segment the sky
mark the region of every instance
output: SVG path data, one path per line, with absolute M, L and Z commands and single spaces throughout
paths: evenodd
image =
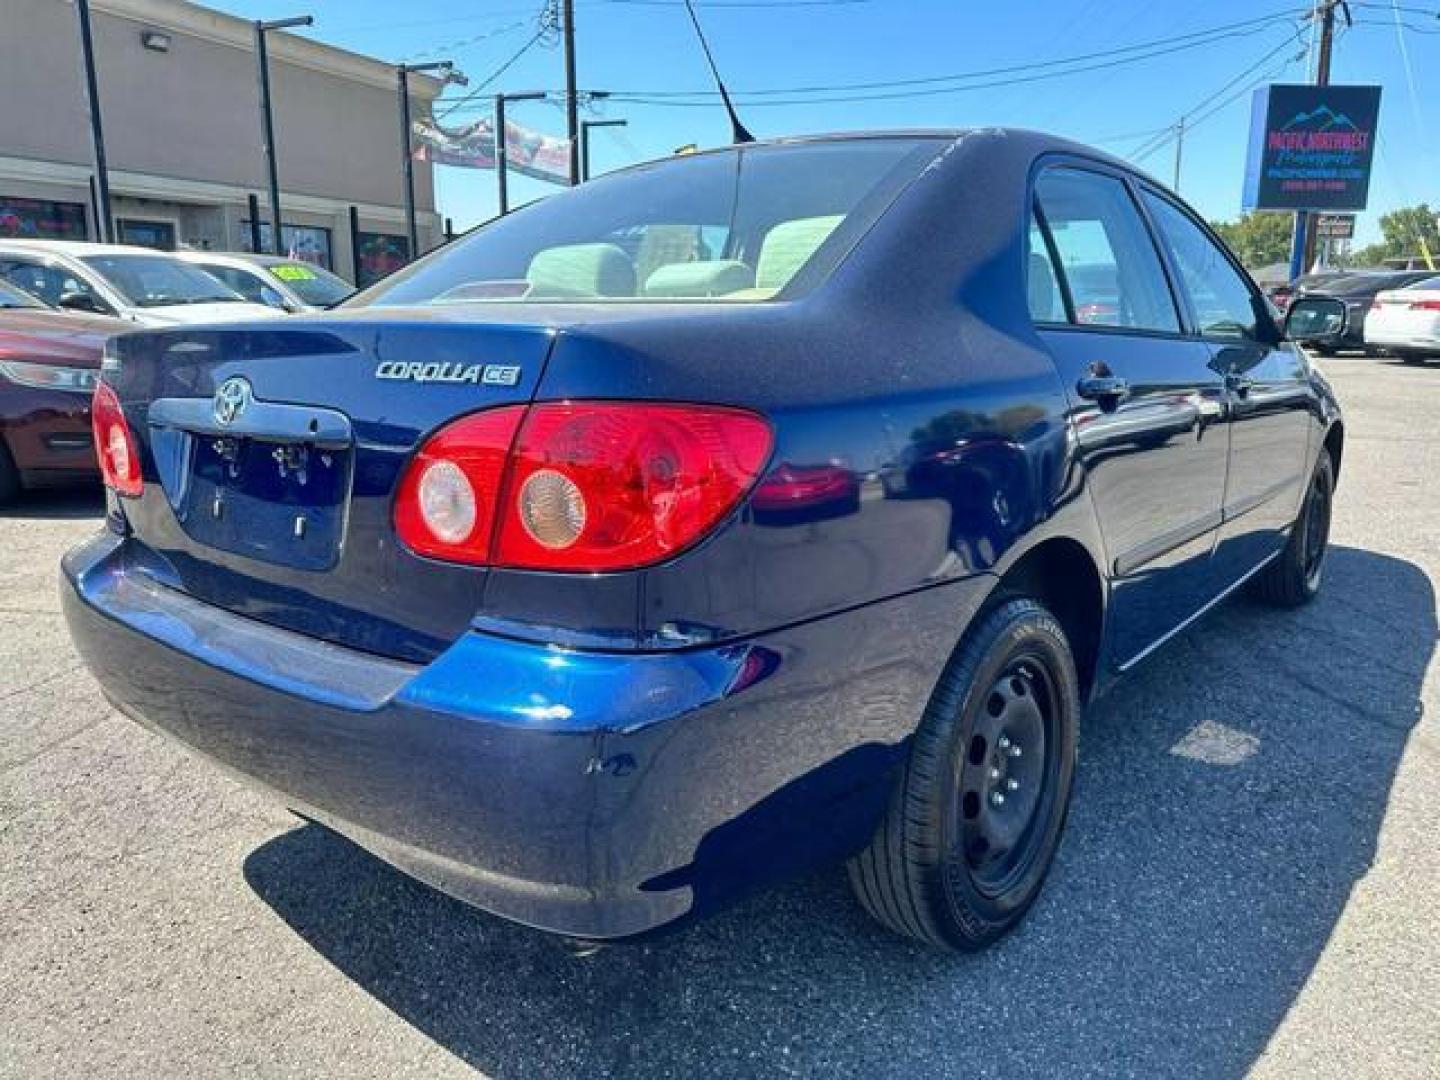
M 1049 130 L 1133 159 L 1168 185 L 1174 180 L 1175 124 L 1186 117 L 1179 192 L 1209 219 L 1229 219 L 1239 215 L 1252 82 L 1310 80 L 1310 0 L 988 0 L 697 0 L 697 11 L 746 126 L 759 137 L 896 127 L 1010 125 Z M 668 154 L 687 142 L 709 147 L 730 142 L 728 121 L 718 101 L 658 96 L 714 88 L 684 6 L 678 0 L 576 0 L 578 83 L 582 91 L 610 91 L 615 99 L 589 105 L 586 117 L 626 119 L 627 126 L 592 133 L 592 170 L 596 173 Z M 448 119 L 477 119 L 495 91 L 563 90 L 562 49 L 543 39 L 520 51 L 535 36 L 541 0 L 225 0 L 210 5 L 250 19 L 312 14 L 316 23 L 306 36 L 389 61 L 450 59 L 472 80 L 469 89 L 448 88 L 443 102 L 474 92 L 509 61 L 513 62 Z M 1440 0 L 1350 0 L 1355 27 L 1341 30 L 1335 45 L 1332 81 L 1383 86 L 1377 155 L 1368 211 L 1359 220 L 1357 243 L 1379 239 L 1379 213 L 1425 201 L 1440 209 Z M 496 206 L 494 173 L 439 167 L 436 182 L 440 209 L 461 230 L 493 216 Z M 564 113 L 557 101 L 512 105 L 510 119 L 548 133 L 564 135 Z M 519 177 L 510 183 L 513 204 L 552 192 L 553 187 Z M 1072 61 L 1056 67 L 973 75 L 1053 61 Z M 862 84 L 905 82 L 910 85 L 867 90 Z

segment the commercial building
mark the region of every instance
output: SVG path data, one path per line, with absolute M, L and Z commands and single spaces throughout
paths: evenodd
M 92 0 L 92 22 L 114 216 L 122 242 L 241 251 L 251 247 L 250 196 L 259 196 L 264 244 L 270 241 L 252 23 L 181 0 Z M 346 276 L 376 277 L 407 258 L 394 66 L 281 31 L 267 36 L 286 249 Z M 96 239 L 90 132 L 76 11 L 72 0 L 3 0 L 0 63 L 0 236 Z M 442 240 L 430 165 L 415 163 L 415 184 L 421 246 L 428 249 Z M 417 113 L 425 111 L 442 86 L 432 78 L 412 74 L 410 84 Z M 358 212 L 358 252 L 351 236 L 351 206 Z

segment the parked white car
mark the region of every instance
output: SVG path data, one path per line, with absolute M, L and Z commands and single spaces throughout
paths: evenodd
M 202 251 L 176 251 L 175 257 L 198 267 L 216 277 L 249 300 L 288 312 L 317 311 L 327 309 L 354 294 L 355 288 L 343 279 L 323 268 L 301 260 L 263 254 Z
M 46 240 L 0 240 L 0 276 L 60 308 L 115 316 L 148 327 L 272 318 L 283 314 L 272 307 L 248 302 L 237 292 L 209 274 L 166 253 L 143 247 Z
M 1365 322 L 1364 333 L 1367 346 L 1399 355 L 1408 360 L 1420 361 L 1428 357 L 1440 358 L 1440 274 L 1399 289 L 1383 291 L 1376 295 Z

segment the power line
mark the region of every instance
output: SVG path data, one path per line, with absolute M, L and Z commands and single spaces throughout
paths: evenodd
M 1127 156 L 1132 162 L 1138 164 L 1171 144 L 1180 134 L 1179 122 L 1183 122 L 1187 131 L 1191 131 L 1227 107 L 1259 84 L 1275 76 L 1297 60 L 1299 56 L 1292 56 L 1274 73 L 1268 71 L 1256 78 L 1250 77 L 1285 49 L 1293 46 L 1300 40 L 1299 31 L 1281 43 L 1180 116 L 1177 121 L 1158 132 L 1156 137 L 1142 144 Z M 1223 96 L 1247 79 L 1251 79 L 1228 97 Z
M 437 122 L 448 117 L 480 96 L 486 88 L 492 84 L 550 32 L 549 25 L 543 24 L 523 45 L 495 70 L 475 86 L 473 90 L 449 103 L 446 108 L 434 113 L 434 118 Z
M 1132 54 L 1161 55 L 1241 36 L 1270 24 L 1295 21 L 1306 10 L 1291 7 L 1282 11 L 1190 32 L 1071 56 L 957 73 L 908 79 L 735 91 L 735 96 L 749 98 L 800 94 L 888 90 L 1040 71 L 1097 60 L 1124 59 Z M 617 92 L 636 97 L 657 98 L 715 98 L 717 93 L 707 90 L 672 91 L 666 90 L 629 89 Z M 1075 69 L 1080 71 L 1091 70 L 1109 63 Z

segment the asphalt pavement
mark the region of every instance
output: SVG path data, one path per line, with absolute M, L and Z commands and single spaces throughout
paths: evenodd
M 301 820 L 109 710 L 68 643 L 55 589 L 60 553 L 98 527 L 98 499 L 71 495 L 34 496 L 0 514 L 0 1077 L 490 1077 L 1029 1076 L 1440 1076 L 1440 681 L 1435 662 L 1440 542 L 1440 370 L 1358 358 L 1324 362 L 1347 408 L 1349 431 L 1323 597 L 1302 611 L 1281 614 L 1237 600 L 1163 651 L 1088 715 L 1070 828 L 1046 892 L 1022 930 L 981 956 L 936 956 L 873 927 L 851 899 L 840 868 L 787 886 L 678 933 L 576 959 L 542 936 L 475 911 L 415 883 L 330 833 Z

